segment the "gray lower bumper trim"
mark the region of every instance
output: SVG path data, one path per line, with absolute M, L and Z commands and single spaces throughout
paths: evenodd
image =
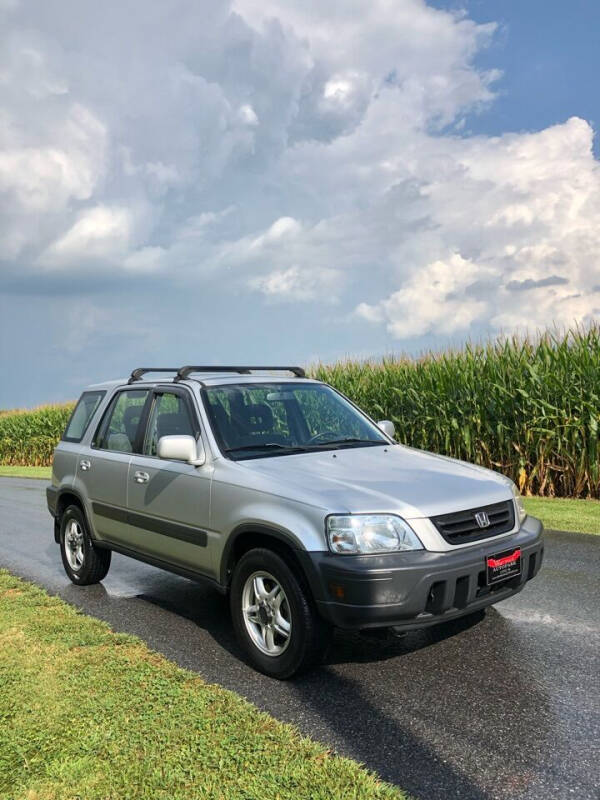
M 528 518 L 520 531 L 498 543 L 487 543 L 455 551 L 440 553 L 425 551 L 369 556 L 340 557 L 329 553 L 306 553 L 307 571 L 320 613 L 338 627 L 353 629 L 390 626 L 406 629 L 423 627 L 467 614 L 515 594 L 540 570 L 543 554 L 542 524 L 537 520 Z M 521 550 L 521 575 L 488 587 L 486 579 L 486 557 L 518 546 Z

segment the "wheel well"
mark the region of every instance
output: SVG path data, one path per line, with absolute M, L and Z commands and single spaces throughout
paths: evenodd
M 77 505 L 83 512 L 84 510 L 83 505 L 80 499 L 76 494 L 69 492 L 64 492 L 58 498 L 55 511 L 54 526 L 54 537 L 56 542 L 58 543 L 60 538 L 60 520 L 67 507 L 71 505 Z
M 308 580 L 300 560 L 291 546 L 277 536 L 258 531 L 245 531 L 237 536 L 228 554 L 224 578 L 225 585 L 229 587 L 233 570 L 236 564 L 247 551 L 258 548 L 270 549 L 284 559 L 289 566 L 296 568 L 308 584 Z

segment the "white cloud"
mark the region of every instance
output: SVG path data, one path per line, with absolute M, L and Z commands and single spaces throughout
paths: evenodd
M 376 306 L 362 303 L 356 309 L 358 315 L 372 322 L 386 322 L 389 331 L 396 337 L 402 339 L 421 336 L 435 330 L 448 335 L 467 328 L 475 321 L 481 318 L 488 308 L 487 302 L 469 297 L 466 292 L 473 283 L 485 275 L 486 271 L 472 262 L 464 259 L 458 254 L 454 254 L 446 261 L 436 261 L 419 270 L 396 292 Z
M 4 112 L 4 125 L 0 127 L 0 256 L 7 259 L 16 259 L 25 247 L 42 243 L 52 236 L 73 202 L 89 200 L 98 186 L 103 171 L 106 145 L 106 129 L 87 108 L 75 103 L 67 105 L 63 118 L 58 121 L 45 120 L 40 125 L 41 131 L 35 131 L 8 111 Z
M 277 243 L 283 239 L 288 239 L 299 234 L 302 229 L 301 225 L 298 221 L 291 217 L 280 217 L 270 226 L 266 232 L 253 240 L 250 245 L 251 249 L 261 248 L 273 243 Z
M 248 126 L 253 127 L 257 125 L 259 121 L 255 111 L 250 104 L 244 104 L 239 107 L 238 116 L 242 123 Z
M 103 259 L 110 263 L 116 258 L 126 254 L 132 231 L 132 213 L 127 209 L 102 206 L 97 206 L 81 213 L 74 225 L 49 248 L 41 257 L 41 263 L 58 267 L 68 267 L 75 263 L 79 265 L 88 261 Z
M 408 247 L 400 241 L 392 269 L 400 288 L 371 308 L 359 303 L 358 314 L 373 322 L 385 322 L 389 331 L 399 339 L 411 335 L 405 319 L 409 311 L 415 319 L 415 332 L 440 332 L 467 331 L 473 322 L 485 318 L 495 330 L 546 326 L 554 321 L 566 325 L 598 316 L 600 304 L 595 288 L 600 282 L 600 264 L 595 255 L 600 245 L 600 171 L 592 153 L 592 130 L 586 122 L 575 118 L 536 134 L 510 134 L 503 137 L 443 140 L 424 138 L 411 152 L 413 172 L 421 176 L 419 189 L 428 226 L 421 232 L 412 233 Z M 435 278 L 426 259 L 433 256 L 438 259 Z M 400 161 L 393 166 L 396 175 L 407 166 Z M 424 317 L 420 310 L 430 302 L 433 307 Z M 434 308 L 446 308 L 439 318 Z M 421 251 L 413 251 L 421 243 Z
M 456 16 L 428 7 L 423 0 L 404 0 L 395 4 L 384 0 L 359 0 L 351 4 L 326 4 L 313 0 L 291 3 L 286 0 L 235 0 L 234 8 L 252 24 L 266 25 L 273 18 L 308 43 L 312 66 L 305 76 L 297 119 L 294 124 L 302 138 L 326 138 L 345 129 L 342 119 L 333 127 L 328 119 L 326 106 L 318 101 L 323 96 L 347 101 L 356 89 L 357 77 L 361 86 L 355 97 L 357 109 L 347 104 L 347 129 L 357 123 L 355 111 L 362 115 L 370 99 L 385 80 L 396 87 L 402 96 L 405 116 L 401 124 L 424 124 L 433 120 L 447 122 L 453 119 L 459 109 L 491 101 L 490 84 L 499 77 L 498 71 L 482 72 L 472 69 L 471 60 L 475 53 L 489 42 L 495 30 L 495 24 L 479 25 L 465 17 Z
M 258 277 L 250 280 L 250 286 L 260 291 L 265 295 L 269 297 L 287 301 L 304 301 L 316 298 L 327 301 L 333 299 L 330 295 L 324 294 L 333 288 L 338 278 L 338 273 L 334 270 L 324 270 L 320 272 L 302 270 L 297 265 L 284 270 L 275 271 L 265 276 Z
M 15 203 L 25 211 L 43 212 L 52 211 L 65 206 L 71 199 L 84 200 L 90 197 L 96 185 L 100 170 L 97 165 L 103 154 L 105 130 L 95 118 L 80 106 L 71 109 L 65 122 L 57 132 L 57 143 L 53 146 L 5 147 L 0 154 L 0 191 L 12 196 Z
M 592 152 L 593 131 L 587 121 L 575 118 L 538 132 L 489 137 L 464 135 L 468 115 L 493 102 L 499 72 L 474 67 L 474 56 L 492 41 L 496 27 L 426 6 L 425 0 L 358 0 L 352 4 L 289 0 L 235 0 L 231 3 L 182 0 L 175 15 L 167 0 L 102 3 L 48 0 L 42 4 L 10 4 L 0 38 L 0 252 L 5 273 L 18 276 L 73 274 L 84 280 L 102 279 L 117 292 L 119 274 L 169 275 L 188 291 L 212 283 L 231 291 L 312 304 L 317 326 L 320 303 L 336 302 L 338 318 L 400 339 L 434 333 L 466 333 L 474 326 L 505 329 L 592 318 L 599 308 L 600 173 Z

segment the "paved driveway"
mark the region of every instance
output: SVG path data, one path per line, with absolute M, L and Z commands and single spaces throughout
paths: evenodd
M 600 536 L 548 533 L 544 567 L 538 578 L 518 596 L 490 609 L 476 624 L 456 624 L 414 633 L 391 644 L 338 633 L 327 664 L 293 682 L 281 683 L 258 674 L 241 662 L 230 624 L 226 600 L 215 591 L 115 554 L 110 572 L 103 584 L 84 588 L 72 586 L 64 575 L 45 502 L 43 481 L 0 479 L 0 565 L 41 585 L 121 631 L 137 634 L 167 657 L 244 696 L 279 719 L 294 723 L 305 733 L 362 762 L 419 798 L 507 799 L 526 798 L 598 800 L 600 780 Z

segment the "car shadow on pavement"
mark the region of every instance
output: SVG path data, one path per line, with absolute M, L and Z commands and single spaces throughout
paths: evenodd
M 398 642 L 383 642 L 376 648 L 361 636 L 338 635 L 327 666 L 294 681 L 293 689 L 304 706 L 313 705 L 332 730 L 346 737 L 348 754 L 376 771 L 383 778 L 402 787 L 415 798 L 456 798 L 510 800 L 521 796 L 538 779 L 536 757 L 549 746 L 549 702 L 528 674 L 527 665 L 511 657 L 511 634 L 508 623 L 493 609 L 475 619 L 459 620 L 410 634 Z

